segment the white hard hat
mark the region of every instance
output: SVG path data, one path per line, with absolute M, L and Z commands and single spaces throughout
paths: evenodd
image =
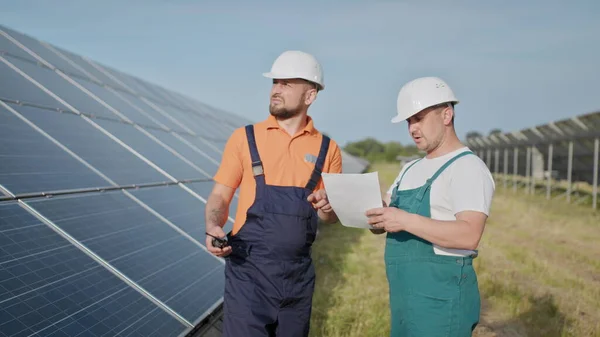
M 421 77 L 413 80 L 405 84 L 401 89 L 398 95 L 397 102 L 397 115 L 390 121 L 393 123 L 398 123 L 403 121 L 423 110 L 429 107 L 444 103 L 451 103 L 458 104 L 458 101 L 450 87 L 441 79 L 437 77 Z
M 324 74 L 321 66 L 314 56 L 301 51 L 285 51 L 275 60 L 272 66 L 271 71 L 267 73 L 263 73 L 263 76 L 274 79 L 284 79 L 301 78 L 319 85 L 319 90 L 324 90 Z

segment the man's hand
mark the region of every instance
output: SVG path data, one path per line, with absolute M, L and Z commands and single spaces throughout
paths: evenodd
M 223 248 L 214 247 L 212 244 L 213 237 L 206 235 L 206 246 L 209 252 L 216 256 L 220 257 L 224 257 L 230 254 L 232 250 L 231 246 L 227 246 Z M 207 230 L 207 233 L 212 235 L 215 237 L 223 239 L 226 235 L 220 226 L 215 226 Z
M 394 207 L 384 207 L 378 208 L 371 209 L 366 212 L 366 216 L 369 218 L 367 222 L 377 229 L 383 229 L 387 232 L 398 232 L 406 229 L 406 225 L 410 220 L 412 214 Z
M 372 232 L 371 233 L 378 235 L 383 234 L 386 232 L 385 229 L 381 228 L 376 228 L 374 229 L 368 229 Z M 387 207 L 388 205 L 388 204 L 385 199 L 383 200 L 382 201 L 383 207 Z M 387 198 L 388 200 L 390 196 L 390 195 L 388 193 Z
M 328 200 L 326 192 L 324 189 L 322 189 L 315 192 L 308 196 L 307 200 L 312 203 L 313 207 L 317 209 L 319 218 L 323 221 L 327 223 L 334 223 L 338 220 L 337 216 L 334 211 Z
M 224 238 L 227 236 L 222 229 L 222 226 L 227 222 L 229 208 L 229 204 L 234 194 L 235 189 L 216 182 L 212 191 L 207 200 L 205 208 L 205 223 L 206 233 L 207 233 L 219 238 Z M 231 247 L 219 248 L 212 245 L 213 238 L 206 234 L 206 246 L 209 252 L 217 256 L 222 257 L 229 255 L 231 252 Z
M 327 195 L 324 189 L 322 189 L 315 192 L 308 196 L 307 200 L 312 203 L 314 208 L 318 210 L 320 210 L 325 213 L 329 213 L 333 211 L 332 207 L 331 206 L 327 197 Z

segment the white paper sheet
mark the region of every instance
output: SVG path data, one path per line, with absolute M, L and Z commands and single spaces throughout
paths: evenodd
M 369 229 L 374 228 L 367 221 L 366 211 L 373 208 L 383 207 L 381 192 L 377 172 L 372 172 L 363 174 L 336 174 L 322 173 L 322 177 L 330 204 L 337 215 L 342 225 L 349 227 L 362 228 Z

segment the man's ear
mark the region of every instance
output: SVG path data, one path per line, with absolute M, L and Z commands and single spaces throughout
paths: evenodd
M 306 105 L 310 105 L 316 100 L 317 94 L 317 90 L 315 89 L 309 89 L 305 94 L 305 103 Z
M 451 107 L 449 106 L 445 108 L 444 109 L 442 113 L 443 113 L 444 123 L 445 125 L 449 125 L 452 124 L 454 117 L 454 109 Z

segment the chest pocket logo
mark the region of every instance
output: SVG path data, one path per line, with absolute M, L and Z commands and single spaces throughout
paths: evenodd
M 315 164 L 317 160 L 317 156 L 315 156 L 309 153 L 306 153 L 304 157 L 305 161 L 311 163 Z

